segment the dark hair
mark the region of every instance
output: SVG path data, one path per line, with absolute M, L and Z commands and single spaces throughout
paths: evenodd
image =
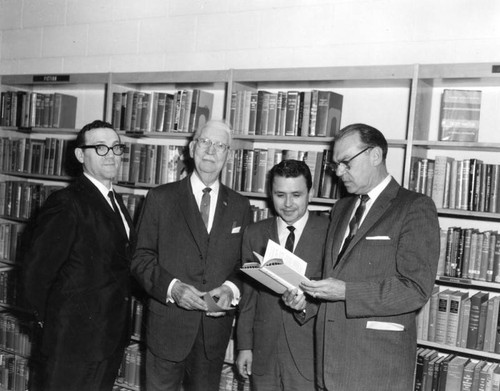
M 383 155 L 383 159 L 385 162 L 388 150 L 388 146 L 387 141 L 382 133 L 377 129 L 371 126 L 361 123 L 355 123 L 347 126 L 341 129 L 338 134 L 335 138 L 335 140 L 339 140 L 349 135 L 354 133 L 358 133 L 361 141 L 365 146 L 370 147 L 381 147 Z
M 109 123 L 101 120 L 94 120 L 94 121 L 86 125 L 81 129 L 77 135 L 75 143 L 76 148 L 85 145 L 85 136 L 86 132 L 87 132 L 94 129 L 103 128 L 109 128 L 115 130 L 113 126 Z
M 272 190 L 273 179 L 277 176 L 288 178 L 296 178 L 302 176 L 305 178 L 308 191 L 310 191 L 312 184 L 312 178 L 310 170 L 308 166 L 304 161 L 296 160 L 288 159 L 290 160 L 284 160 L 272 167 L 272 168 L 269 172 L 269 189 Z

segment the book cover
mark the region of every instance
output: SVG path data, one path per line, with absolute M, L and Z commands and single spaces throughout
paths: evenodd
M 475 294 L 471 297 L 471 307 L 469 325 L 468 335 L 467 340 L 467 348 L 471 349 L 475 349 L 477 344 L 479 331 L 479 327 L 481 308 L 483 303 L 486 303 L 489 298 L 489 293 L 480 291 Z
M 448 364 L 448 370 L 446 382 L 446 390 L 461 390 L 463 374 L 465 366 L 466 366 L 470 359 L 466 357 L 457 356 L 451 360 Z
M 335 136 L 338 132 L 340 128 L 342 110 L 343 100 L 343 96 L 331 91 L 320 91 L 318 93 L 318 99 L 316 119 L 316 128 L 315 135 L 322 137 L 322 136 L 331 137 Z
M 447 325 L 446 338 L 445 342 L 447 345 L 456 346 L 457 344 L 459 328 L 459 320 L 460 312 L 463 312 L 462 308 L 463 302 L 468 296 L 468 291 L 465 292 L 457 291 L 450 295 L 450 299 L 449 310 L 447 321 Z
M 463 301 L 459 315 L 459 329 L 457 338 L 457 342 L 456 346 L 465 348 L 467 345 L 467 341 L 469 326 L 470 317 L 471 303 L 471 298 L 469 297 Z
M 54 93 L 54 97 L 52 121 L 52 127 L 57 128 L 65 128 L 74 129 L 76 120 L 77 101 L 77 97 L 66 94 L 58 93 Z
M 288 289 L 292 289 L 297 288 L 302 281 L 310 281 L 305 275 L 307 267 L 307 263 L 272 240 L 268 240 L 264 257 L 254 252 L 255 256 L 259 262 L 249 262 L 243 265 L 240 269 L 245 273 L 277 293 L 282 294 Z
M 435 342 L 436 330 L 436 325 L 438 309 L 439 301 L 439 286 L 438 290 L 431 294 L 429 301 L 428 300 L 429 306 L 429 318 L 428 323 L 427 340 L 431 342 Z
M 440 124 L 439 141 L 446 141 L 477 142 L 478 138 L 480 116 L 481 104 L 481 91 L 477 90 L 444 89 L 441 101 Z
M 479 317 L 478 331 L 477 336 L 477 340 L 475 349 L 479 350 L 483 350 L 485 334 L 486 327 L 486 323 L 488 307 L 488 301 L 484 301 L 486 302 L 481 303 Z
M 432 185 L 432 198 L 437 208 L 439 209 L 444 207 L 446 176 L 446 172 L 450 169 L 452 158 L 447 156 L 436 156 L 434 160 L 434 173 Z
M 495 350 L 496 337 L 497 331 L 497 327 L 499 312 L 500 296 L 489 298 L 486 319 L 485 333 L 483 346 L 483 350 L 489 352 L 494 352 Z

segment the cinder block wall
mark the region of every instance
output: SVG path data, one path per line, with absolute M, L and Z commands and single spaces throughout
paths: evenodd
M 500 61 L 500 1 L 494 0 L 348 0 L 0 0 L 0 74 L 34 73 L 185 70 L 317 66 Z

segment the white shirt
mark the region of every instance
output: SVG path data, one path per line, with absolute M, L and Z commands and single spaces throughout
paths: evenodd
M 108 203 L 110 207 L 114 210 L 109 197 L 108 196 L 109 190 L 113 191 L 112 185 L 109 189 L 106 186 L 96 179 L 90 175 L 84 172 L 84 174 L 97 188 L 101 193 Z M 124 226 L 126 231 L 127 237 L 129 237 L 130 233 L 130 227 L 129 227 L 125 217 L 122 212 L 120 207 L 117 205 Z
M 295 237 L 294 246 L 295 251 L 296 246 L 299 241 L 309 217 L 309 211 L 307 210 L 305 214 L 297 221 L 293 224 L 292 224 L 295 229 L 294 232 Z M 289 225 L 281 217 L 277 217 L 277 227 L 279 240 L 282 247 L 285 247 L 286 241 L 290 232 L 287 228 Z
M 209 233 L 213 224 L 220 186 L 220 182 L 216 181 L 208 187 L 212 189 L 210 193 L 211 198 L 210 201 L 209 220 L 207 229 Z M 207 187 L 194 172 L 189 178 L 193 192 L 199 210 L 201 203 L 201 199 L 203 195 L 203 190 Z M 240 292 L 237 286 L 232 281 L 226 281 L 222 284 L 229 287 L 233 293 L 233 297 L 232 305 L 237 305 L 240 299 Z M 167 292 L 167 302 L 175 302 L 171 294 L 173 286 L 179 279 L 174 278 L 169 285 Z
M 388 185 L 392 178 L 392 177 L 389 173 L 385 179 L 380 182 L 377 186 L 367 193 L 369 199 L 366 203 L 364 212 L 359 222 L 358 223 L 358 227 L 360 227 L 368 213 L 371 208 L 378 197 Z M 350 217 L 349 222 L 354 215 L 357 208 L 361 201 L 361 200 L 358 196 L 358 199 Z M 344 242 L 349 233 L 349 226 L 344 235 Z

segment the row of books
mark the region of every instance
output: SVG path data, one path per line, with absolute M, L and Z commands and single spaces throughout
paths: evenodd
M 197 89 L 191 90 L 180 90 L 174 93 L 160 92 L 147 92 L 130 90 L 126 92 L 113 92 L 113 109 L 112 122 L 115 129 L 133 132 L 194 132 L 211 118 L 214 95 L 209 92 Z
M 18 249 L 18 245 L 20 242 L 24 229 L 24 225 L 15 223 L 1 222 L 0 225 L 0 262 L 13 262 L 17 259 Z
M 174 145 L 166 145 L 144 144 L 125 142 L 125 150 L 122 156 L 122 163 L 119 170 L 117 179 L 118 183 L 125 183 L 139 185 L 157 185 L 176 181 L 187 175 L 184 160 L 184 153 L 185 147 Z
M 0 160 L 0 171 L 10 173 L 23 173 L 43 175 L 54 175 L 56 176 L 67 175 L 67 156 L 68 146 L 71 142 L 71 140 L 55 138 L 46 138 L 45 140 L 25 138 L 14 138 L 2 137 L 0 140 L 0 156 L 3 156 Z
M 477 90 L 444 89 L 441 98 L 440 122 L 439 137 L 440 141 L 454 141 L 477 142 L 480 122 L 481 98 L 482 92 Z
M 0 94 L 0 126 L 9 126 L 27 128 L 35 127 L 54 128 L 65 128 L 74 129 L 75 125 L 77 105 L 77 97 L 59 92 L 51 93 L 43 93 L 19 90 L 17 91 L 5 91 Z
M 276 135 L 283 136 L 305 136 L 332 137 L 339 131 L 342 111 L 343 96 L 335 92 L 318 90 L 300 91 L 287 91 L 271 92 L 263 90 L 256 91 L 246 90 L 240 90 L 231 93 L 230 116 L 230 123 L 235 134 L 272 136 Z
M 43 204 L 48 196 L 53 192 L 64 187 L 60 185 L 42 185 L 44 184 L 25 181 L 14 181 L 10 180 L 8 181 L 0 182 L 0 216 L 24 220 L 29 219 Z
M 443 354 L 433 349 L 421 347 L 417 351 L 417 361 L 415 374 L 414 391 L 477 391 L 498 390 L 500 385 L 500 364 L 482 360 L 477 360 L 453 354 Z
M 472 228 L 450 227 L 445 230 L 441 230 L 441 245 L 440 258 L 438 264 L 438 275 L 491 282 L 500 282 L 500 237 L 497 231 L 482 231 Z
M 219 391 L 250 391 L 250 382 L 248 379 L 244 379 L 235 373 L 233 366 L 225 366 L 221 373 L 221 378 L 219 387 Z
M 8 305 L 13 306 L 22 307 L 22 300 L 18 294 L 19 282 L 19 275 L 16 269 L 11 266 L 4 266 L 0 268 L 0 304 Z
M 342 182 L 337 177 L 333 171 L 329 169 L 328 163 L 331 161 L 331 150 L 325 150 L 321 152 L 313 151 L 307 151 L 287 150 L 268 148 L 257 148 L 255 149 L 242 149 L 230 150 L 228 156 L 226 164 L 221 174 L 221 181 L 229 187 L 237 191 L 250 192 L 266 194 L 268 190 L 268 173 L 271 168 L 283 160 L 292 159 L 305 161 L 308 165 L 311 171 L 313 183 L 313 196 L 325 198 L 340 198 L 345 192 Z
M 444 289 L 440 291 L 436 288 L 429 300 L 420 311 L 417 318 L 417 337 L 422 340 L 439 343 L 446 345 L 488 352 L 500 353 L 500 343 L 499 314 L 500 296 L 490 296 L 488 292 L 480 291 L 469 296 L 470 292 L 450 289 Z
M 5 353 L 0 353 L 0 389 L 7 391 L 29 391 L 29 379 L 30 375 L 28 358 L 26 358 L 11 354 Z
M 16 354 L 25 357 L 29 357 L 31 354 L 33 346 L 33 338 L 34 322 L 31 320 L 25 319 L 7 312 L 0 312 L 0 349 L 7 352 Z
M 138 343 L 131 343 L 125 350 L 123 359 L 115 382 L 116 386 L 125 385 L 130 388 L 134 389 L 138 389 L 141 387 L 144 377 L 144 372 L 145 368 L 143 364 L 145 361 L 145 353 L 140 344 Z
M 438 208 L 460 209 L 464 210 L 496 213 L 500 213 L 500 164 L 488 164 L 479 159 L 467 159 L 459 160 L 446 156 L 437 156 L 433 159 L 419 158 L 413 157 L 409 189 L 431 196 Z

